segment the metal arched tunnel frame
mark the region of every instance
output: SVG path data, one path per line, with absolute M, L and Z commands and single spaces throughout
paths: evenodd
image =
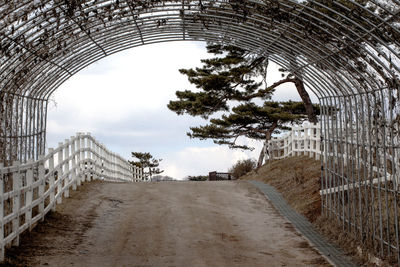
M 0 5 L 0 161 L 9 166 L 14 160 L 25 161 L 44 155 L 47 109 L 48 99 L 61 84 L 83 68 L 100 59 L 124 50 L 147 44 L 186 40 L 210 41 L 231 44 L 245 49 L 252 53 L 265 56 L 302 79 L 309 89 L 316 94 L 320 102 L 324 155 L 322 160 L 321 189 L 327 189 L 322 197 L 322 210 L 328 216 L 338 219 L 344 229 L 352 233 L 366 245 L 373 247 L 381 256 L 399 260 L 399 198 L 400 85 L 400 0 L 256 0 L 183 0 L 179 1 L 145 0 L 130 1 L 126 0 L 2 0 Z

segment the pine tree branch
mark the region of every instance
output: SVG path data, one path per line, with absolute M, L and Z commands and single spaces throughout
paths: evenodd
M 295 79 L 293 78 L 288 78 L 281 80 L 268 87 L 264 89 L 262 89 L 255 93 L 250 95 L 237 97 L 236 97 L 231 100 L 244 101 L 248 101 L 255 98 L 259 97 L 263 97 L 277 87 L 283 84 L 288 83 L 290 82 L 295 83 Z

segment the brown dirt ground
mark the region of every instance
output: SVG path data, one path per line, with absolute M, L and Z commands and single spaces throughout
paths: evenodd
M 273 161 L 241 177 L 242 180 L 259 180 L 273 186 L 280 192 L 291 207 L 298 212 L 306 217 L 319 231 L 323 235 L 331 241 L 343 249 L 348 256 L 352 257 L 354 261 L 363 266 L 376 266 L 373 264 L 369 263 L 367 257 L 358 255 L 356 247 L 361 246 L 360 242 L 355 239 L 351 233 L 343 232 L 342 227 L 338 222 L 321 215 L 321 198 L 319 194 L 321 173 L 321 162 L 306 156 L 299 156 Z M 392 266 L 387 262 L 383 262 L 383 266 Z M 374 253 L 367 248 L 362 248 L 372 254 Z
M 293 226 L 277 213 L 265 196 L 247 182 L 241 181 L 225 182 L 177 182 L 124 184 L 95 182 L 84 185 L 51 214 L 30 233 L 25 234 L 22 238 L 20 247 L 7 249 L 4 266 L 140 266 L 208 266 L 228 267 L 235 266 L 328 266 L 327 262 L 294 230 Z

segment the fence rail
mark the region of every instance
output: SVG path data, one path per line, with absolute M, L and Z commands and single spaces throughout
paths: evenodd
M 325 184 L 320 191 L 320 195 L 335 194 L 344 191 L 356 189 L 361 186 L 379 184 L 384 182 L 393 181 L 398 186 L 400 182 L 398 176 L 395 181 L 393 176 L 388 170 L 381 167 L 376 167 L 380 164 L 374 164 L 357 154 L 351 155 L 350 150 L 344 145 L 342 150 L 325 151 L 319 123 L 315 124 L 306 123 L 300 126 L 293 126 L 291 130 L 282 136 L 273 138 L 265 144 L 266 160 L 274 160 L 286 158 L 292 156 L 308 155 L 318 160 L 322 158 L 325 164 L 323 166 L 327 164 L 327 160 L 329 157 L 334 165 L 339 164 L 340 159 L 345 158 L 350 158 L 352 162 L 358 162 L 358 165 L 364 165 L 368 170 L 364 180 L 356 181 L 350 181 L 347 177 L 343 177 L 344 182 L 339 185 L 329 184 Z M 392 160 L 392 164 L 395 164 L 400 170 L 400 165 L 398 160 Z M 343 161 L 343 168 L 352 164 L 351 162 Z M 343 139 L 343 143 L 353 144 Z
M 48 155 L 40 157 L 38 161 L 30 161 L 21 165 L 17 160 L 11 167 L 4 167 L 0 164 L 0 260 L 4 260 L 5 247 L 12 245 L 19 246 L 19 235 L 34 226 L 38 221 L 43 220 L 48 211 L 55 210 L 56 204 L 62 203 L 63 196 L 68 198 L 70 189 L 75 190 L 84 182 L 96 179 L 118 182 L 134 182 L 142 179 L 141 169 L 133 166 L 127 161 L 118 155 L 110 151 L 88 134 L 79 133 L 62 143 L 55 149 L 50 148 Z
M 315 159 L 320 159 L 322 151 L 321 144 L 321 129 L 319 123 L 313 124 L 306 123 L 301 126 L 293 126 L 290 132 L 287 133 L 280 137 L 275 137 L 270 140 L 266 143 L 266 160 L 277 159 L 282 159 L 291 156 L 304 155 L 308 155 L 311 157 L 315 157 Z

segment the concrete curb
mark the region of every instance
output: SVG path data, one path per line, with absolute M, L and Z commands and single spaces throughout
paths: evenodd
M 248 181 L 253 185 L 259 189 L 271 202 L 275 207 L 297 230 L 300 233 L 311 243 L 312 247 L 319 251 L 322 256 L 327 259 L 328 262 L 335 266 L 358 266 L 351 261 L 339 248 L 329 242 L 317 232 L 311 223 L 303 216 L 299 214 L 290 207 L 283 198 L 281 194 L 277 192 L 275 188 L 264 183 L 257 181 Z

